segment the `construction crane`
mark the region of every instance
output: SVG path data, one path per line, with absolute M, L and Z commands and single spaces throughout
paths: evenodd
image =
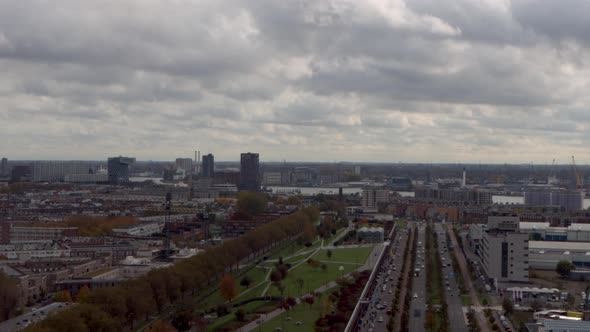
M 572 156 L 572 168 L 576 178 L 576 189 L 579 190 L 583 189 L 584 184 L 583 181 L 583 177 L 581 176 L 579 171 L 576 165 L 575 158 L 576 157 Z

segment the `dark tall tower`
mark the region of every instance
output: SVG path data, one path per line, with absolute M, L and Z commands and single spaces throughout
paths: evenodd
M 120 157 L 116 157 L 108 158 L 108 177 L 109 183 L 113 184 L 124 183 L 129 181 L 129 166 L 135 162 L 135 158 L 124 157 L 118 156 Z
M 208 155 L 203 155 L 202 160 L 202 173 L 203 177 L 212 178 L 214 175 L 214 156 L 211 154 L 206 154 Z
M 242 153 L 241 156 L 240 184 L 239 189 L 245 191 L 260 191 L 259 163 L 259 153 Z

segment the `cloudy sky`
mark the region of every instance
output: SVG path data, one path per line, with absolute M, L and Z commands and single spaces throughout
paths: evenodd
M 168 160 L 181 156 L 191 157 L 193 149 L 214 153 L 217 160 L 238 160 L 240 152 L 259 151 L 262 161 L 287 161 L 518 162 L 564 162 L 574 153 L 580 163 L 590 162 L 590 19 L 590 2 L 583 0 L 478 0 L 321 0 L 183 1 L 179 0 L 47 1 L 0 1 L 0 155 L 13 159 L 104 159 L 110 155 L 130 155 L 142 160 Z

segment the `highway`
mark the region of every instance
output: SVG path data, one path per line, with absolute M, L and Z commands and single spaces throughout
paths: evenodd
M 426 279 L 424 255 L 425 237 L 425 230 L 424 223 L 418 223 L 418 236 L 417 240 L 418 242 L 415 262 L 414 271 L 409 271 L 409 273 L 415 273 L 416 270 L 420 270 L 419 274 L 415 274 L 412 282 L 411 293 L 412 299 L 410 304 L 409 321 L 409 330 L 413 332 L 416 331 L 424 331 L 425 321 L 426 297 Z
M 13 318 L 0 323 L 0 332 L 9 332 L 18 331 L 23 329 L 32 324 L 60 311 L 65 309 L 70 305 L 76 305 L 74 304 L 66 303 L 62 303 L 56 302 L 22 315 Z
M 407 238 L 407 229 L 399 229 L 391 244 L 390 250 L 384 258 L 384 260 L 379 270 L 371 291 L 366 299 L 365 309 L 360 313 L 360 324 L 357 331 L 374 332 L 386 332 L 389 319 L 396 286 L 402 266 L 403 253 L 405 249 L 405 238 Z
M 454 332 L 467 332 L 468 330 L 463 311 L 461 297 L 460 299 L 459 289 L 453 269 L 452 262 L 446 239 L 446 233 L 440 223 L 435 223 L 435 230 L 438 236 L 438 248 L 440 253 L 443 266 L 443 279 L 445 290 L 445 295 L 448 306 L 448 312 L 450 324 L 450 330 Z

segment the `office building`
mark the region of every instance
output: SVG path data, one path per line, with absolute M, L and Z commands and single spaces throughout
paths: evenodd
M 92 172 L 92 166 L 90 162 L 82 161 L 34 161 L 31 166 L 31 181 L 36 182 L 60 182 L 64 181 L 66 175 L 73 174 L 88 174 Z
M 108 175 L 106 174 L 66 174 L 64 178 L 64 182 L 73 183 L 104 183 L 108 182 Z
M 482 233 L 481 244 L 479 248 L 479 252 L 481 264 L 490 284 L 497 288 L 497 282 L 528 282 L 529 258 L 529 234 L 520 232 L 519 227 L 520 219 L 516 216 L 489 216 L 487 226 Z
M 377 208 L 380 203 L 385 203 L 389 202 L 389 190 L 384 189 L 368 188 L 364 188 L 362 194 L 362 207 L 367 208 L 371 208 L 373 209 Z
M 319 172 L 317 169 L 308 167 L 296 167 L 290 174 L 290 184 L 300 186 L 311 186 L 316 185 L 320 182 L 318 176 Z
M 0 175 L 3 175 L 8 174 L 8 162 L 7 158 L 2 158 L 1 162 L 0 163 Z
M 193 172 L 193 160 L 190 158 L 177 158 L 176 161 L 176 167 L 180 169 L 184 170 L 186 175 L 194 173 Z
M 266 185 L 282 185 L 282 173 L 280 172 L 264 172 L 263 175 L 263 183 Z
M 212 154 L 202 155 L 202 176 L 204 177 L 211 178 L 213 177 L 215 173 L 214 161 L 214 157 Z
M 450 203 L 457 203 L 475 205 L 483 205 L 492 204 L 492 192 L 484 190 L 475 190 L 458 188 L 448 189 L 437 189 L 426 187 L 422 187 L 415 190 L 415 198 L 436 201 L 442 201 Z
M 560 206 L 565 208 L 566 210 L 571 211 L 581 210 L 583 207 L 583 192 L 581 191 L 570 190 L 548 191 L 540 191 L 525 191 L 524 200 L 525 205 L 542 206 Z
M 259 153 L 242 153 L 241 156 L 240 183 L 240 190 L 245 191 L 260 191 L 259 161 Z
M 109 183 L 113 184 L 124 183 L 129 182 L 129 166 L 135 162 L 135 158 L 118 156 L 120 157 L 116 157 L 108 158 L 108 177 Z
M 31 180 L 31 166 L 25 165 L 18 165 L 14 167 L 13 166 L 11 173 L 11 182 L 26 182 Z
M 218 185 L 229 184 L 237 186 L 241 185 L 240 184 L 240 172 L 238 169 L 232 168 L 230 169 L 224 169 L 215 171 L 213 179 L 213 183 Z

